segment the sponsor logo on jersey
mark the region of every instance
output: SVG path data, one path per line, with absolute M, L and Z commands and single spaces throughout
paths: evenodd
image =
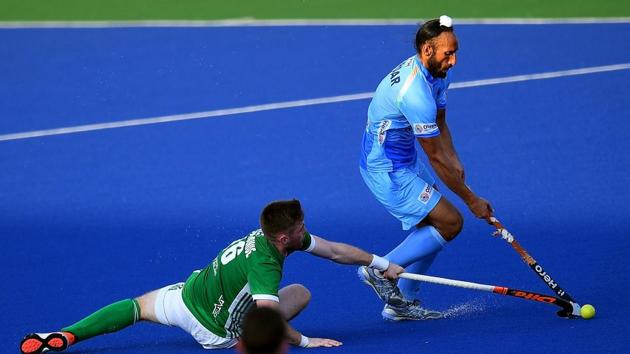
M 217 275 L 218 267 L 218 260 L 219 259 L 215 258 L 212 264 L 213 270 L 215 276 Z
M 253 251 L 256 251 L 255 242 L 256 236 L 252 235 L 251 235 L 247 237 L 245 248 L 245 255 L 247 259 Z
M 438 130 L 438 127 L 436 123 L 432 123 L 428 124 L 424 123 L 415 123 L 413 126 L 415 135 L 425 134 L 429 134 L 434 132 Z
M 425 184 L 425 186 L 422 192 L 418 198 L 418 200 L 424 204 L 427 204 L 431 197 L 434 189 L 429 184 Z
M 214 305 L 214 308 L 212 313 L 215 318 L 217 317 L 221 310 L 224 304 L 224 301 L 223 296 L 222 294 Z
M 391 126 L 391 120 L 384 120 L 380 123 L 379 128 L 377 133 L 378 139 L 379 146 L 380 145 L 382 145 L 386 139 L 387 131 Z

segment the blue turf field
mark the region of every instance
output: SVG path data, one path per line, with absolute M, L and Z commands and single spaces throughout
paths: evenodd
M 272 199 L 299 197 L 307 212 L 307 225 L 313 233 L 384 254 L 405 236 L 398 223 L 374 200 L 358 174 L 359 147 L 369 99 L 215 118 L 0 142 L 0 257 L 2 292 L 0 304 L 3 352 L 14 352 L 25 332 L 57 330 L 106 304 L 185 279 L 192 270 L 205 266 L 226 243 L 256 228 L 259 210 Z M 426 304 L 439 309 L 463 307 L 462 315 L 437 322 L 391 324 L 380 320 L 381 305 L 370 289 L 357 281 L 354 267 L 337 265 L 298 253 L 287 259 L 284 283 L 302 282 L 314 293 L 310 307 L 292 323 L 307 335 L 335 338 L 346 343 L 339 349 L 308 350 L 314 353 L 516 352 L 623 352 L 630 345 L 627 302 L 630 242 L 627 212 L 630 136 L 630 70 L 453 90 L 449 94 L 448 120 L 471 186 L 494 204 L 498 216 L 540 263 L 581 303 L 593 303 L 599 312 L 592 321 L 559 319 L 551 306 L 467 290 L 425 285 Z M 11 133 L 371 91 L 391 68 L 412 54 L 413 26 L 383 27 L 307 27 L 135 29 L 44 29 L 0 30 L 0 135 Z M 457 30 L 460 41 L 459 63 L 452 73 L 454 82 L 630 62 L 630 24 L 607 25 L 460 26 Z M 506 243 L 490 237 L 491 227 L 473 218 L 458 201 L 467 222 L 462 233 L 440 256 L 429 274 L 464 280 L 549 292 Z M 71 353 L 154 353 L 203 351 L 185 332 L 141 323 L 122 332 L 81 343 Z

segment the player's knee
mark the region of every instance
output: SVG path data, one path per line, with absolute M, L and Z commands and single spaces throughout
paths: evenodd
M 300 284 L 292 284 L 279 290 L 280 310 L 284 318 L 288 321 L 297 316 L 300 312 L 306 308 L 311 298 L 311 293 L 307 288 Z
M 305 306 L 310 302 L 311 298 L 311 292 L 306 287 L 301 284 L 293 284 L 289 286 L 291 289 L 292 296 L 294 296 L 294 298 L 300 305 Z
M 463 227 L 463 218 L 459 212 L 455 211 L 444 225 L 439 229 L 440 233 L 446 241 L 452 241 L 461 231 Z
M 464 221 L 462 216 L 458 211 L 457 216 L 457 217 L 454 223 L 454 235 L 453 237 L 457 236 L 462 230 L 463 229 Z
M 135 298 L 134 301 L 139 307 L 140 315 L 140 320 L 146 320 L 156 322 L 158 321 L 156 316 L 154 306 L 155 308 L 155 300 L 157 296 L 157 290 L 156 290 Z

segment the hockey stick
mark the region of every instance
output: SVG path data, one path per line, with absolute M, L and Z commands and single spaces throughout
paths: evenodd
M 419 281 L 449 286 L 458 287 L 482 291 L 490 292 L 498 294 L 512 296 L 524 299 L 555 305 L 562 309 L 557 312 L 557 316 L 570 318 L 580 316 L 580 305 L 572 301 L 557 297 L 545 295 L 533 292 L 511 288 L 489 285 L 429 276 L 410 273 L 401 273 L 398 277 Z
M 491 224 L 497 228 L 496 232 L 492 234 L 496 236 L 501 235 L 503 239 L 507 242 L 518 252 L 522 259 L 558 296 L 570 302 L 575 303 L 575 300 L 561 287 L 558 284 L 530 254 L 517 242 L 512 234 L 493 216 L 488 219 Z

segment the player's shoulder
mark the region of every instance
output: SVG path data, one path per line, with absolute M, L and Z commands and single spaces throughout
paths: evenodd
M 413 68 L 417 60 L 417 55 L 413 55 L 403 60 L 397 67 L 400 70 L 406 71 L 410 71 L 414 69 Z
M 401 83 L 405 81 L 410 75 L 412 75 L 415 58 L 415 55 L 406 59 L 393 68 L 390 73 L 386 76 L 385 80 L 389 80 L 389 87 L 395 88 Z
M 252 261 L 257 262 L 276 263 L 281 264 L 283 258 L 279 252 L 271 242 L 265 236 L 261 229 L 258 229 L 251 232 L 245 239 L 244 252 L 247 259 L 252 259 Z

